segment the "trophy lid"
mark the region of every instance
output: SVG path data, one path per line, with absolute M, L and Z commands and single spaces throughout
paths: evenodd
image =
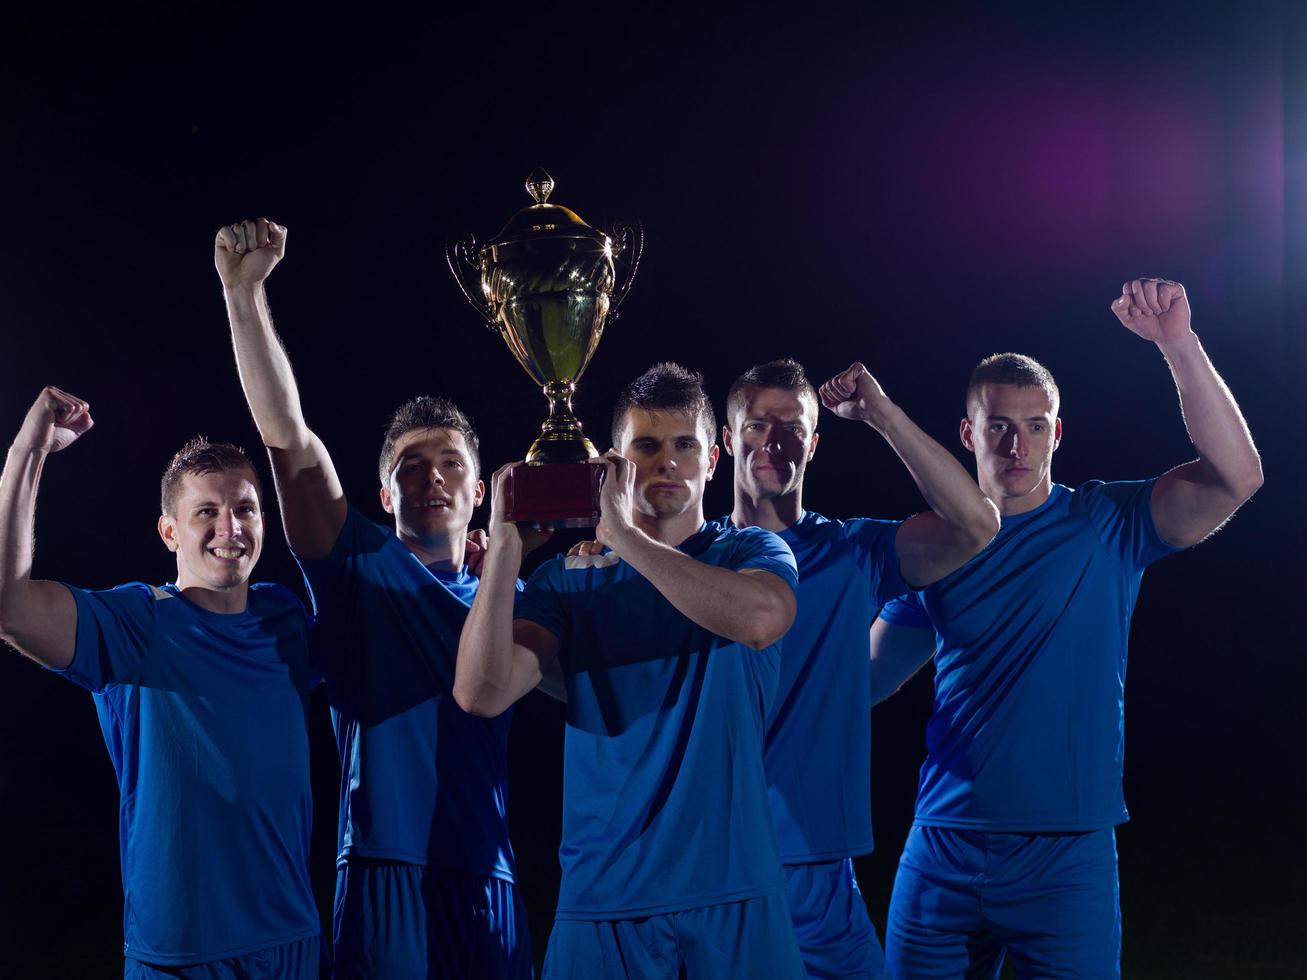
M 554 180 L 541 168 L 537 168 L 526 180 L 525 187 L 536 203 L 523 209 L 513 216 L 489 245 L 501 245 L 508 242 L 539 238 L 584 238 L 600 243 L 608 243 L 608 236 L 590 226 L 570 209 L 560 205 L 547 203 L 548 198 L 554 187 Z

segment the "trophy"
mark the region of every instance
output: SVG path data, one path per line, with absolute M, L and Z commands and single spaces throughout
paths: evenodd
M 598 455 L 573 412 L 572 397 L 602 335 L 635 278 L 643 243 L 639 225 L 615 224 L 612 236 L 591 227 L 569 208 L 547 202 L 555 184 L 547 172 L 537 168 L 524 184 L 535 203 L 519 211 L 492 241 L 479 246 L 473 237 L 447 248 L 447 262 L 466 300 L 503 339 L 522 368 L 539 384 L 549 403 L 549 415 L 524 460 L 510 471 L 506 485 L 509 520 L 545 527 L 584 527 L 598 524 L 603 468 L 585 463 Z M 623 255 L 625 274 L 619 284 L 615 259 Z

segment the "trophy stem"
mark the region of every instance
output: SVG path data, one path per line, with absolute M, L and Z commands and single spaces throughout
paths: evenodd
M 542 389 L 550 404 L 550 414 L 542 425 L 542 432 L 532 445 L 526 457 L 526 463 L 533 465 L 583 462 L 598 455 L 594 446 L 583 433 L 580 422 L 573 413 L 572 398 L 575 392 L 575 382 L 558 381 L 545 384 Z

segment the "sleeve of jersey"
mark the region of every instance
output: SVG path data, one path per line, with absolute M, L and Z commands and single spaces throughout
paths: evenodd
M 1151 498 L 1156 479 L 1140 481 L 1128 481 L 1105 483 L 1097 481 L 1085 484 L 1077 490 L 1076 503 L 1095 528 L 1105 549 L 1130 566 L 1141 569 L 1178 549 L 1163 540 L 1157 531 L 1152 515 Z
M 310 596 L 315 617 L 328 601 L 333 591 L 341 585 L 351 558 L 367 551 L 377 551 L 385 542 L 385 535 L 381 528 L 350 505 L 340 532 L 329 554 L 320 559 L 307 559 L 297 554 L 293 554 L 300 567 Z
M 555 635 L 563 646 L 567 646 L 570 630 L 570 621 L 562 587 L 561 577 L 564 573 L 564 561 L 561 556 L 538 567 L 516 597 L 513 618 L 527 620 L 548 630 Z
M 896 535 L 903 522 L 870 519 L 849 520 L 842 525 L 846 537 L 858 550 L 859 556 L 867 570 L 872 601 L 879 606 L 909 591 L 909 587 L 902 577 L 896 546 Z
M 933 628 L 933 624 L 917 593 L 908 592 L 885 603 L 878 617 L 893 625 L 908 628 Z
M 69 587 L 76 603 L 77 621 L 74 657 L 69 667 L 54 671 L 93 692 L 100 692 L 113 683 L 131 683 L 138 680 L 143 659 L 153 641 L 157 619 L 157 601 L 182 601 L 177 599 L 157 600 L 148 585 L 133 583 L 105 591 L 92 591 Z
M 798 578 L 797 563 L 789 546 L 775 533 L 757 527 L 740 529 L 731 567 L 738 571 L 748 568 L 757 568 L 775 574 L 797 592 Z

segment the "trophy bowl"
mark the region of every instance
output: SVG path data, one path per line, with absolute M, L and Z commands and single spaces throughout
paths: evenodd
M 553 527 L 593 526 L 598 520 L 602 468 L 583 464 L 598 455 L 572 410 L 572 398 L 602 336 L 633 281 L 643 247 L 639 226 L 615 225 L 613 236 L 592 228 L 570 209 L 547 202 L 555 183 L 546 172 L 537 169 L 525 183 L 535 203 L 519 211 L 492 241 L 479 246 L 472 237 L 447 249 L 448 265 L 466 299 L 501 337 L 522 368 L 539 384 L 549 403 L 549 413 L 522 464 L 509 473 L 509 519 Z M 625 255 L 625 276 L 618 282 L 616 259 Z

